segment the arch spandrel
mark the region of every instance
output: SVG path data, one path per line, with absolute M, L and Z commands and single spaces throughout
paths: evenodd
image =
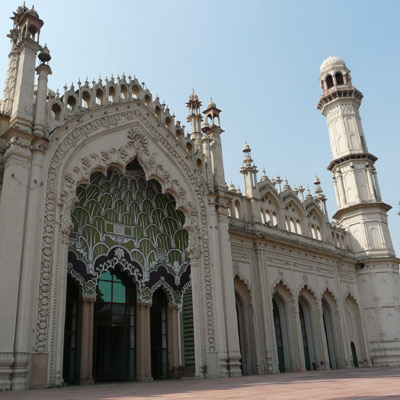
M 67 269 L 66 246 L 72 226 L 71 215 L 71 208 L 76 200 L 75 190 L 79 184 L 88 183 L 91 174 L 96 171 L 106 172 L 108 168 L 112 166 L 123 172 L 129 162 L 137 158 L 143 169 L 147 180 L 154 179 L 160 183 L 163 192 L 172 194 L 176 202 L 176 207 L 185 214 L 185 228 L 189 234 L 188 252 L 192 268 L 201 267 L 196 273 L 200 280 L 196 285 L 203 300 L 200 312 L 202 339 L 202 362 L 206 364 L 207 352 L 215 350 L 213 304 L 207 222 L 207 215 L 204 184 L 200 175 L 186 151 L 172 134 L 158 122 L 140 102 L 136 101 L 113 105 L 89 111 L 67 122 L 56 130 L 51 138 L 45 161 L 46 189 L 43 214 L 41 272 L 35 348 L 37 352 L 49 352 L 49 381 L 52 381 L 56 323 L 57 318 L 56 303 L 59 292 L 59 283 Z

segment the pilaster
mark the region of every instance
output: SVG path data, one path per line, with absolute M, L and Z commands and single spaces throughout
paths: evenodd
M 180 377 L 179 372 L 179 310 L 177 305 L 169 305 L 167 311 L 167 322 L 168 344 L 168 365 L 169 373 L 170 377 L 175 379 Z
M 16 133 L 8 142 L 8 148 L 5 154 L 5 161 L 4 176 L 0 212 L 0 276 L 7 276 L 7 279 L 0 279 L 0 298 L 1 310 L 0 327 L 1 333 L 0 352 L 14 352 L 17 309 L 20 288 L 21 268 L 26 222 L 26 216 L 29 193 L 30 167 L 31 156 L 30 139 Z
M 94 384 L 92 369 L 93 361 L 93 336 L 94 314 L 94 308 L 95 298 L 89 297 L 82 297 L 81 301 L 82 311 L 82 320 L 81 343 L 80 375 L 80 384 L 83 385 Z
M 137 380 L 143 382 L 148 381 L 152 381 L 153 379 L 151 371 L 151 346 L 150 323 L 150 313 L 151 303 L 137 303 L 137 344 L 136 353 L 137 375 Z

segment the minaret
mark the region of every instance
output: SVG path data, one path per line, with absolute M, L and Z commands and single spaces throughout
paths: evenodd
M 353 251 L 358 260 L 358 282 L 361 304 L 374 365 L 398 365 L 400 358 L 400 315 L 399 271 L 388 227 L 387 212 L 391 207 L 382 201 L 374 165 L 377 159 L 368 150 L 359 112 L 363 96 L 361 92 L 353 86 L 350 71 L 342 59 L 330 55 L 321 65 L 319 79 L 322 91 L 317 107 L 327 119 L 333 158 L 328 168 L 333 174 L 338 210 L 334 216 L 350 233 Z
M 333 174 L 338 210 L 334 217 L 351 232 L 353 249 L 359 258 L 368 257 L 395 257 L 387 222 L 387 211 L 392 207 L 382 202 L 376 172 L 374 165 L 377 158 L 368 151 L 367 145 L 360 118 L 359 109 L 363 97 L 362 93 L 353 86 L 350 73 L 344 61 L 337 57 L 331 56 L 321 64 L 320 80 L 322 91 L 322 95 L 318 103 L 317 107 L 327 119 L 333 158 L 328 168 Z

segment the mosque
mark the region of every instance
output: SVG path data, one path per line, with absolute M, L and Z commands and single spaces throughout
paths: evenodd
M 194 91 L 187 102 L 189 134 L 166 106 L 135 78 L 124 76 L 91 82 L 85 81 L 56 92 L 48 89 L 48 77 L 51 73 L 49 49 L 39 43 L 43 22 L 36 11 L 23 5 L 14 12 L 9 36 L 11 45 L 0 114 L 0 390 L 18 390 L 100 382 L 184 378 L 233 377 L 243 375 L 400 365 L 400 310 L 399 261 L 394 254 L 386 214 L 391 207 L 382 200 L 375 163 L 378 158 L 369 152 L 359 113 L 363 95 L 353 84 L 350 71 L 342 59 L 330 55 L 322 64 L 319 79 L 322 93 L 316 107 L 327 120 L 332 156 L 328 169 L 332 172 L 337 204 L 333 223 L 327 214 L 326 199 L 316 177 L 314 194 L 300 186 L 291 188 L 287 181 L 258 174 L 248 144 L 243 147 L 243 191 L 226 184 L 222 154 L 223 129 L 220 120 L 221 111 L 212 100 L 205 108 Z

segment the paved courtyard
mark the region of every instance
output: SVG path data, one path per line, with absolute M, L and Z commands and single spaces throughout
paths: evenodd
M 335 399 L 358 400 L 389 400 L 400 399 L 400 368 L 374 368 L 370 369 L 343 370 L 328 372 L 319 371 L 304 373 L 290 373 L 275 375 L 262 375 L 223 379 L 159 381 L 148 383 L 101 384 L 81 387 L 75 386 L 53 389 L 18 392 L 0 392 L 0 399 L 31 400 L 44 400 L 48 399 L 61 400 L 95 400 L 166 399 L 170 400 L 189 399 L 208 399 L 219 400 L 226 399 L 310 400 Z

